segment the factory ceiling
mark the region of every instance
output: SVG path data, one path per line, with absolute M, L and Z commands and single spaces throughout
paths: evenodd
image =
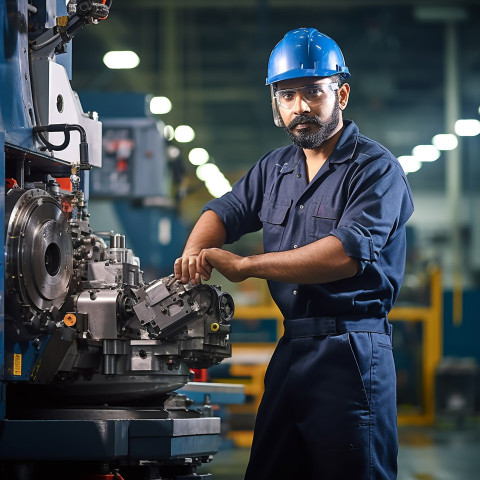
M 75 39 L 73 49 L 73 86 L 77 91 L 134 92 L 167 96 L 172 100 L 173 110 L 160 118 L 169 125 L 189 124 L 197 133 L 194 142 L 181 150 L 186 154 L 191 147 L 205 147 L 222 171 L 232 182 L 268 150 L 289 143 L 285 133 L 273 125 L 268 90 L 265 86 L 266 66 L 270 52 L 287 31 L 297 27 L 315 27 L 336 40 L 342 50 L 351 73 L 351 98 L 345 116 L 356 121 L 363 133 L 381 142 L 396 155 L 409 155 L 416 144 L 429 144 L 436 133 L 446 133 L 446 81 L 448 68 L 458 79 L 456 94 L 461 118 L 479 118 L 480 94 L 480 1 L 414 1 L 298 0 L 294 2 L 280 0 L 115 0 L 108 20 L 97 27 L 86 29 Z M 409 175 L 413 189 L 441 191 L 445 186 L 445 154 L 438 161 L 424 165 L 420 171 Z M 463 140 L 462 165 L 465 185 L 475 189 L 474 179 L 480 179 L 480 163 L 473 160 L 480 155 L 479 136 Z M 134 70 L 109 70 L 102 64 L 102 57 L 108 50 L 134 50 L 142 60 Z M 447 61 L 447 32 L 453 33 L 456 42 L 454 63 Z

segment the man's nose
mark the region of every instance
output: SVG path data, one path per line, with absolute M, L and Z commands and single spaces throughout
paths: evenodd
M 300 92 L 296 92 L 294 102 L 293 109 L 293 113 L 297 114 L 301 114 L 306 112 L 310 112 L 311 110 L 309 105 L 302 94 Z

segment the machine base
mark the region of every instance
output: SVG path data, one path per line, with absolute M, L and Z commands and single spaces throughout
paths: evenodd
M 34 420 L 6 420 L 1 423 L 0 446 L 0 477 L 12 480 L 32 480 L 43 479 L 48 471 L 48 478 L 87 479 L 93 475 L 100 474 L 102 469 L 121 472 L 125 480 L 200 478 L 194 474 L 196 466 L 209 461 L 220 445 L 220 417 L 204 418 L 171 418 L 167 419 L 145 418 L 86 419 Z M 129 415 L 126 409 L 124 417 Z

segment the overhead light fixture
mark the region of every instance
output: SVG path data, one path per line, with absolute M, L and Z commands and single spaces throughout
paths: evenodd
M 213 197 L 218 198 L 230 191 L 232 188 L 228 180 L 221 173 L 221 177 L 210 180 L 208 178 L 205 183 L 206 187 L 209 192 Z
M 167 151 L 169 158 L 174 159 L 175 159 L 179 158 L 181 153 L 179 148 L 173 145 L 169 145 L 167 149 Z
M 480 134 L 480 121 L 476 119 L 458 119 L 455 124 L 455 131 L 457 135 L 462 136 L 475 136 Z
M 132 51 L 110 51 L 105 54 L 103 58 L 104 64 L 110 69 L 132 69 L 138 66 L 140 62 L 140 59 L 136 53 Z
M 202 165 L 208 162 L 209 158 L 210 158 L 209 155 L 208 151 L 203 148 L 194 148 L 189 152 L 188 157 L 190 163 L 196 166 Z
M 151 113 L 156 114 L 165 114 L 170 112 L 172 108 L 172 104 L 169 98 L 162 96 L 151 97 L 150 104 L 150 109 Z
M 420 161 L 423 162 L 432 162 L 438 159 L 440 155 L 438 148 L 433 145 L 419 145 L 414 147 L 412 151 L 412 155 Z
M 213 178 L 219 174 L 221 173 L 217 166 L 214 164 L 210 163 L 206 163 L 197 167 L 196 172 L 196 176 L 201 180 L 205 182 L 208 178 Z
M 170 125 L 165 125 L 164 130 L 164 134 L 165 138 L 167 141 L 171 141 L 173 140 L 175 135 L 175 131 L 173 127 Z
M 213 197 L 217 198 L 221 196 L 230 191 L 232 188 L 230 183 L 216 165 L 211 163 L 206 163 L 197 167 L 196 172 L 197 177 L 204 182 L 206 187 L 209 192 Z
M 418 171 L 421 167 L 421 163 L 417 157 L 413 156 L 399 156 L 398 159 L 403 169 L 406 174 L 411 173 Z
M 190 126 L 186 125 L 180 125 L 175 128 L 175 139 L 177 142 L 184 143 L 188 143 L 194 140 L 195 136 L 195 132 L 194 131 Z
M 458 141 L 457 137 L 453 134 L 436 134 L 432 139 L 432 144 L 439 150 L 446 151 L 450 150 L 454 150 L 458 145 Z

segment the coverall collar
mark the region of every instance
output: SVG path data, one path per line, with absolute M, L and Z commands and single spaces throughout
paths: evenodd
M 353 156 L 358 140 L 359 130 L 356 124 L 350 120 L 344 120 L 344 129 L 332 153 L 327 160 L 330 164 L 335 163 L 342 163 L 350 160 Z M 302 147 L 296 147 L 296 152 L 293 158 L 288 162 L 284 163 L 279 173 L 285 174 L 294 171 L 299 161 L 305 159 L 304 153 Z

